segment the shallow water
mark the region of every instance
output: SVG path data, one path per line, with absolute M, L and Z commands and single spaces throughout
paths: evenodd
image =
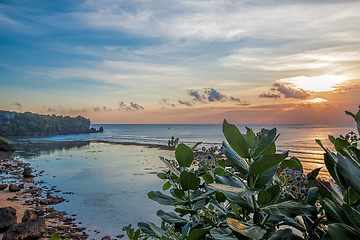
M 86 227 L 91 238 L 99 239 L 107 234 L 113 238 L 122 233 L 122 227 L 128 224 L 136 225 L 138 221 L 147 221 L 160 222 L 155 212 L 163 207 L 147 198 L 147 192 L 154 190 L 161 190 L 163 182 L 155 175 L 164 168 L 159 160 L 159 155 L 170 158 L 173 152 L 136 146 L 127 146 L 98 143 L 84 143 L 70 149 L 68 142 L 65 147 L 60 143 L 54 143 L 57 148 L 53 146 L 51 151 L 46 151 L 52 143 L 44 143 L 47 147 L 39 148 L 39 144 L 35 144 L 33 148 L 39 151 L 33 151 L 33 158 L 27 152 L 26 156 L 20 153 L 19 157 L 32 164 L 36 169 L 45 171 L 44 175 L 35 180 L 44 180 L 49 188 L 54 186 L 62 191 L 59 195 L 70 201 L 55 206 L 56 210 L 65 211 L 70 214 L 76 214 L 77 222 L 81 222 L 81 226 Z M 101 231 L 95 234 L 94 230 Z M 70 195 L 64 193 L 74 192 Z

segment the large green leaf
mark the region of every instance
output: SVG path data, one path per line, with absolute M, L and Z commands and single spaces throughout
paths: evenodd
M 187 220 L 180 217 L 175 213 L 173 212 L 166 212 L 162 210 L 159 210 L 157 213 L 158 216 L 164 221 L 171 224 L 184 224 L 184 226 L 187 222 Z
M 349 156 L 348 152 L 346 150 L 347 147 L 351 145 L 350 144 L 347 140 L 339 139 L 341 138 L 336 138 L 334 146 L 335 146 L 336 151 L 340 153 L 345 156 Z
M 244 158 L 249 158 L 250 156 L 249 151 L 249 147 L 245 139 L 239 130 L 235 125 L 231 124 L 230 124 L 225 120 L 224 119 L 223 126 L 223 133 L 229 144 L 235 151 L 239 155 Z
M 190 167 L 193 161 L 194 157 L 192 149 L 186 145 L 182 143 L 176 147 L 175 154 L 176 159 L 179 164 L 180 167 Z
M 264 207 L 261 208 L 262 211 L 268 214 L 275 215 L 284 215 L 289 217 L 304 216 L 311 216 L 316 213 L 316 209 L 312 206 L 307 204 L 302 203 L 293 201 L 286 201 L 284 202 Z
M 329 199 L 333 199 L 331 191 L 329 191 L 329 190 L 321 181 L 317 181 L 318 185 L 318 191 L 320 195 L 323 199 L 327 198 Z
M 251 224 L 246 223 L 232 218 L 227 218 L 227 222 L 230 228 L 235 231 L 247 237 L 254 239 L 261 239 L 264 235 L 266 232 L 267 231 L 258 226 Z
M 278 169 L 278 166 L 274 166 L 262 174 L 258 175 L 254 175 L 252 174 L 248 176 L 248 184 L 251 186 L 253 186 L 253 189 L 257 190 L 261 190 L 262 189 L 266 186 L 272 181 L 273 177 Z
M 224 149 L 225 153 L 225 155 L 232 165 L 241 173 L 247 176 L 249 167 L 246 161 L 237 154 L 229 145 L 224 142 L 223 141 L 222 145 Z
M 348 157 L 345 157 L 340 154 L 337 154 L 338 164 L 340 172 L 345 179 L 347 183 L 351 186 L 356 193 L 360 195 L 360 170 L 359 166 L 355 161 Z
M 275 142 L 278 136 L 276 134 L 277 132 L 276 128 L 274 128 L 267 132 L 267 137 L 259 142 L 252 150 L 251 148 L 251 156 L 254 158 L 256 158 L 263 154 L 264 151 L 274 142 Z
M 337 239 L 346 240 L 352 240 L 359 239 L 360 233 L 360 232 L 343 223 L 334 223 L 328 225 L 328 233 L 332 239 L 337 240 Z
M 262 156 L 261 158 L 255 161 L 250 165 L 249 172 L 251 174 L 261 174 L 265 172 L 271 168 L 277 165 L 282 161 L 288 156 L 288 152 L 287 152 L 283 154 L 270 154 Z
M 224 176 L 215 176 L 217 182 L 222 184 L 229 185 L 235 187 L 244 188 L 245 186 L 240 180 L 235 177 L 231 175 L 228 175 L 224 174 Z
M 302 164 L 300 163 L 299 159 L 295 157 L 291 157 L 289 160 L 285 160 L 281 162 L 280 167 L 281 170 L 284 170 L 285 168 L 294 169 L 299 171 L 303 170 Z
M 308 190 L 308 194 L 305 199 L 305 201 L 306 203 L 311 205 L 315 204 L 318 198 L 318 193 L 319 195 L 318 188 L 314 187 Z
M 180 176 L 180 184 L 183 190 L 196 190 L 200 183 L 200 179 L 197 174 L 191 172 L 183 171 Z
M 357 148 L 353 146 L 350 146 L 349 149 L 351 151 L 354 158 L 359 164 L 360 162 L 360 149 Z
M 139 228 L 140 228 L 142 232 L 152 237 L 159 238 L 160 236 L 152 230 L 152 229 L 149 225 L 149 224 L 144 222 L 140 222 L 137 224 Z
M 211 236 L 215 239 L 220 240 L 237 240 L 237 238 L 233 235 L 232 231 L 227 228 L 215 228 L 210 231 Z
M 332 201 L 326 198 L 325 200 L 324 198 L 325 208 L 324 206 L 326 216 L 328 221 L 331 223 L 345 223 L 347 222 L 347 218 L 345 213 L 343 209 L 338 205 Z
M 337 171 L 337 164 L 330 155 L 326 153 L 325 155 L 324 153 L 324 162 L 327 169 L 329 173 L 336 183 L 339 185 L 341 184 Z
M 345 111 L 346 114 L 353 117 L 356 122 L 359 135 L 360 135 L 360 107 L 359 105 L 359 109 L 357 113 L 356 114 L 356 115 L 348 111 Z
M 270 240 L 288 240 L 303 239 L 299 236 L 295 235 L 292 231 L 293 230 L 286 228 L 288 229 L 285 229 L 278 231 L 272 235 L 269 239 Z
M 271 194 L 264 189 L 260 191 L 258 195 L 258 203 L 261 205 L 265 205 L 269 203 L 272 199 L 271 198 Z
M 209 184 L 209 188 L 222 193 L 232 202 L 238 203 L 241 207 L 248 209 L 252 209 L 252 205 L 250 201 L 250 196 L 251 196 L 253 192 L 248 190 L 245 188 L 239 188 L 221 184 L 217 184 L 215 183 L 210 185 Z
M 344 198 L 341 187 L 337 186 L 331 178 L 330 180 L 330 186 L 333 198 L 337 203 L 341 205 L 342 204 L 344 203 Z
M 342 208 L 353 226 L 358 230 L 360 230 L 360 212 L 356 210 L 352 207 L 346 204 L 344 204 L 343 203 Z
M 245 138 L 246 142 L 247 142 L 249 147 L 251 148 L 254 144 L 256 137 L 256 136 L 252 129 L 251 129 L 247 127 L 246 128 L 247 132 L 244 138 Z
M 167 195 L 162 193 L 163 192 L 157 191 L 152 191 L 148 193 L 148 198 L 159 203 L 163 205 L 172 205 L 170 206 L 182 205 L 184 202 Z
M 212 229 L 209 227 L 207 228 L 198 228 L 191 230 L 189 235 L 187 239 L 188 240 L 195 240 L 199 239 L 206 233 Z

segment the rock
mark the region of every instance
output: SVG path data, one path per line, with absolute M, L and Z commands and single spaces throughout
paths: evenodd
M 96 131 L 99 132 L 103 132 L 103 127 L 101 127 Z
M 9 187 L 9 191 L 11 192 L 15 192 L 20 191 L 20 188 L 14 184 L 10 184 Z
M 42 237 L 46 230 L 46 227 L 44 219 L 38 218 L 40 219 L 36 219 L 24 222 L 14 225 L 13 226 L 9 228 L 9 230 L 5 232 L 3 236 L 3 240 L 12 240 L 33 239 L 38 239 Z
M 16 209 L 15 209 L 11 207 L 3 207 L 5 208 L 0 208 L 0 232 L 4 232 L 10 227 L 16 224 L 17 222 L 16 213 Z
M 1 142 L 0 140 L 0 151 L 9 152 L 13 152 L 15 151 L 14 147 L 10 144 L 5 142 Z
M 35 176 L 33 175 L 32 174 L 32 169 L 28 167 L 26 168 L 24 168 L 24 170 L 22 174 L 24 178 L 31 178 Z
M 26 222 L 30 220 L 32 220 L 36 218 L 35 213 L 34 215 L 32 211 L 27 209 L 27 210 L 24 211 L 24 214 L 22 218 L 22 222 Z
M 106 236 L 101 239 L 102 240 L 111 240 L 110 236 Z
M 20 184 L 19 183 L 18 188 L 23 189 L 25 188 L 24 184 Z
M 54 205 L 62 202 L 66 200 L 65 199 L 60 197 L 49 197 L 46 199 L 41 199 L 39 200 L 40 204 L 47 205 Z
M 90 133 L 96 133 L 98 131 L 96 129 L 92 127 L 93 128 L 91 128 L 87 131 Z
M 6 184 L 0 184 L 0 191 L 1 191 L 7 188 L 9 186 Z

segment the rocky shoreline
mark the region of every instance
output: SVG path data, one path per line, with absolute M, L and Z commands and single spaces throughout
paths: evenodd
M 27 238 L 36 239 L 45 239 L 57 236 L 61 238 L 78 239 L 87 239 L 86 229 L 75 223 L 74 215 L 70 216 L 63 212 L 56 211 L 53 206 L 67 200 L 60 195 L 61 190 L 57 190 L 55 185 L 49 189 L 42 185 L 41 182 L 36 182 L 33 177 L 40 176 L 44 173 L 42 172 L 33 171 L 30 165 L 22 162 L 13 157 L 11 153 L 0 152 L 0 239 L 23 239 Z M 72 193 L 61 193 L 63 195 Z

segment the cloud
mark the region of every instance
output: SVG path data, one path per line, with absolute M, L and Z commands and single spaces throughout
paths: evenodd
M 51 107 L 48 107 L 47 110 L 47 112 L 56 112 L 56 109 Z
M 15 105 L 19 108 L 22 108 L 24 106 L 20 103 L 16 102 L 13 104 Z
M 167 98 L 163 98 L 161 99 L 160 100 L 160 104 L 168 105 L 172 107 L 175 107 L 175 104 L 174 103 L 170 103 L 170 100 Z
M 193 104 L 191 102 L 180 100 L 178 100 L 179 104 L 188 106 L 192 106 Z
M 201 92 L 194 90 L 190 89 L 187 94 L 192 97 L 192 101 L 190 102 L 179 101 L 180 104 L 183 104 L 189 106 L 193 105 L 197 103 L 202 103 L 219 102 L 223 102 L 227 101 L 234 102 L 239 102 L 240 104 L 241 100 L 239 98 L 231 96 L 226 95 L 217 90 L 213 88 L 204 88 Z
M 302 89 L 300 89 L 298 90 L 287 86 L 283 84 L 278 83 L 274 83 L 273 86 L 273 91 L 277 91 L 284 95 L 286 99 L 287 98 L 305 99 L 306 99 L 309 97 L 309 93 Z
M 278 94 L 264 93 L 263 93 L 259 95 L 259 97 L 264 98 L 272 98 L 276 99 L 282 97 Z
M 127 104 L 122 101 L 120 101 L 119 104 L 119 110 L 133 111 L 144 110 L 144 107 L 136 103 L 132 102 L 131 102 L 128 104 Z

